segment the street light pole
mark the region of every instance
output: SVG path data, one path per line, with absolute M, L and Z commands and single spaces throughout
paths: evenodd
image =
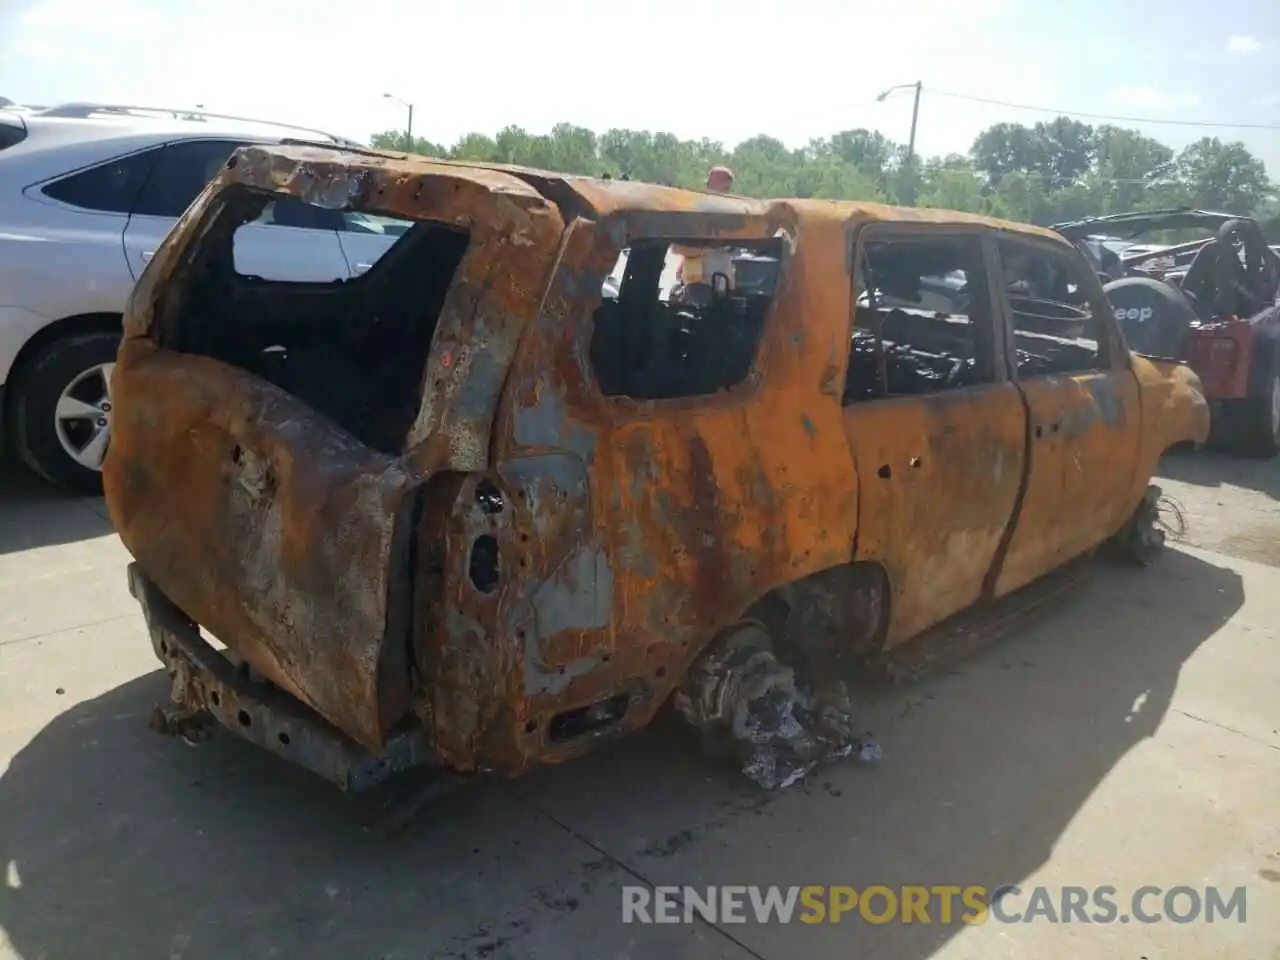
M 916 135 L 919 108 L 922 89 L 922 84 L 920 80 L 914 84 L 915 90 L 913 101 L 913 108 L 909 136 L 908 156 L 914 163 Z
M 904 199 L 914 201 L 914 185 L 915 147 L 919 108 L 922 90 L 922 80 L 912 83 L 895 85 L 881 92 L 876 98 L 878 102 L 883 102 L 892 93 L 897 90 L 913 88 L 914 92 L 913 106 L 906 163 L 908 175 L 908 185 L 912 196 Z
M 914 157 L 919 108 L 922 89 L 922 81 L 916 81 L 915 83 L 901 84 L 893 86 L 881 92 L 876 98 L 877 102 L 884 102 L 890 94 L 898 90 L 913 88 L 915 92 L 910 129 L 907 160 L 911 161 Z
M 413 123 L 413 115 L 414 109 L 413 104 L 397 97 L 390 93 L 384 93 L 383 97 L 394 101 L 404 106 L 407 110 L 406 143 L 405 150 L 412 153 L 413 145 L 412 129 Z

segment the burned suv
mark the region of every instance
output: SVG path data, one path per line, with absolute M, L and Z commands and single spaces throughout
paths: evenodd
M 1100 217 L 1054 226 L 1055 230 L 1093 255 L 1095 265 L 1108 281 L 1104 287 L 1131 349 L 1138 354 L 1187 360 L 1200 376 L 1213 409 L 1213 439 L 1242 454 L 1270 458 L 1280 450 L 1280 259 L 1267 244 L 1257 222 L 1247 217 L 1179 208 Z M 1163 231 L 1200 234 L 1192 239 L 1168 245 L 1126 245 L 1140 237 Z
M 1196 376 L 1183 365 L 1135 358 L 1126 350 L 1096 276 L 1078 251 L 1049 231 L 946 212 L 794 200 L 759 201 L 648 185 L 373 153 L 294 146 L 239 149 L 157 251 L 131 297 L 115 379 L 116 419 L 104 487 L 156 653 L 172 675 L 172 702 L 158 715 L 163 728 L 185 730 L 208 719 L 353 791 L 411 766 L 512 775 L 645 725 L 668 701 L 761 785 L 776 786 L 858 746 L 844 670 L 894 649 L 951 616 L 1006 596 L 1109 541 L 1146 560 L 1159 545 L 1149 478 L 1165 448 L 1206 433 L 1209 419 Z M 233 237 L 281 195 L 321 206 L 411 219 L 415 225 L 363 276 L 330 282 L 282 282 L 237 272 Z M 660 281 L 672 246 L 750 251 L 761 265 L 758 281 L 716 289 L 706 304 L 663 300 Z M 616 293 L 604 296 L 604 279 L 629 249 Z

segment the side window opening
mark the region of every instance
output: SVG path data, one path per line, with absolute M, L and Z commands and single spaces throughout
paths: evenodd
M 412 221 L 360 212 L 346 212 L 339 214 L 341 221 L 335 228 L 352 234 L 373 236 L 385 238 L 397 238 L 404 235 L 413 225 Z
M 765 319 L 776 291 L 782 255 L 781 239 L 735 245 L 713 240 L 693 239 L 677 241 L 644 240 L 623 251 L 614 269 L 604 281 L 601 304 L 594 314 L 590 355 L 602 394 L 646 400 L 709 396 L 743 382 L 751 373 L 762 337 Z
M 900 396 L 924 394 L 994 382 L 994 316 L 989 297 L 980 238 L 975 236 L 941 238 L 910 236 L 868 240 L 861 245 L 856 272 L 855 314 L 850 357 L 843 399 L 844 405 Z
M 124 214 L 130 213 L 162 149 L 153 149 L 139 153 L 117 158 L 63 177 L 45 186 L 41 192 L 54 199 L 88 211 Z
M 338 232 L 340 245 L 345 257 L 353 271 L 358 274 L 363 273 L 372 268 L 413 225 L 412 221 L 364 212 L 349 212 L 323 211 L 328 215 L 336 217 L 338 222 L 331 228 Z
M 0 115 L 0 151 L 24 141 L 27 136 L 27 129 L 20 121 L 11 123 L 6 121 L 4 117 Z M 0 104 L 0 109 L 3 109 L 3 104 Z
M 240 143 L 231 141 L 191 140 L 171 144 L 163 148 L 146 181 L 132 210 L 135 214 L 176 219 L 181 216 L 204 188 L 217 174 Z
M 175 350 L 212 357 L 245 370 L 284 389 L 325 415 L 369 447 L 392 455 L 400 453 L 422 400 L 424 371 L 438 319 L 470 240 L 467 232 L 429 221 L 414 222 L 369 271 L 356 278 L 322 282 L 267 280 L 237 273 L 234 261 L 235 234 L 247 225 L 259 221 L 265 205 L 280 199 L 240 188 L 227 189 L 225 204 L 194 254 L 184 286 L 157 326 L 164 343 Z
M 339 211 L 323 208 L 307 203 L 296 197 L 288 196 L 278 198 L 268 203 L 254 224 L 266 226 L 283 226 L 306 229 L 333 230 L 341 230 L 344 226 L 343 213 Z
M 1008 305 L 1015 341 L 1018 377 L 1097 370 L 1106 368 L 1105 345 L 1102 322 L 1094 313 L 1078 266 L 1069 257 L 1046 250 L 1038 245 L 1001 239 L 997 244 L 1001 268 L 1001 282 Z

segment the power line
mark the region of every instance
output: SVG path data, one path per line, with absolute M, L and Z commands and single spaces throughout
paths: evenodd
M 928 94 L 1010 108 L 1050 114 L 1111 121 L 1197 127 L 1217 128 L 1272 130 L 1280 130 L 1280 124 L 1219 122 L 1196 120 L 1186 120 L 1115 115 L 1067 110 L 1023 104 L 941 90 L 934 87 L 925 86 L 923 91 Z

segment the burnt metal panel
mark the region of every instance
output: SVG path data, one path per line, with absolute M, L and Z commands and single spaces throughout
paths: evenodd
M 860 499 L 857 560 L 881 564 L 888 574 L 891 590 L 886 644 L 895 645 L 980 599 L 988 572 L 999 559 L 999 548 L 1016 508 L 1026 466 L 1025 409 L 1015 385 L 1003 382 L 928 395 L 855 403 L 844 409 L 844 425 L 857 460 Z
M 1027 389 L 1033 424 L 1057 424 L 1050 443 L 1029 442 L 1015 385 L 840 408 L 850 341 L 850 236 L 865 221 L 983 225 L 1067 243 L 1046 230 L 959 214 L 847 203 L 768 201 L 385 154 L 290 146 L 241 149 L 165 240 L 133 292 L 116 373 L 116 419 L 104 477 L 108 503 L 121 538 L 157 590 L 325 724 L 377 756 L 409 716 L 422 726 L 432 758 L 454 769 L 518 772 L 539 761 L 557 761 L 647 722 L 711 640 L 779 590 L 862 557 L 889 574 L 892 644 L 973 600 L 1013 515 L 1011 577 L 1041 575 L 1081 544 L 1092 546 L 1137 506 L 1160 451 L 1177 439 L 1200 438 L 1208 418 L 1194 373 L 1137 359 L 1100 379 L 1086 375 Z M 292 194 L 312 203 L 464 226 L 474 238 L 445 305 L 423 373 L 423 401 L 401 457 L 375 453 L 281 390 L 219 361 L 171 352 L 156 343 L 181 306 L 183 272 L 230 193 L 244 190 Z M 601 281 L 624 245 L 648 237 L 756 239 L 784 236 L 786 260 L 752 376 L 718 395 L 656 402 L 601 396 L 586 351 Z M 1056 552 L 1020 556 L 1017 544 L 1057 535 Z M 855 598 L 867 612 L 886 606 L 870 595 Z M 591 729 L 568 741 L 556 731 Z
M 1069 375 L 1047 375 L 1027 378 L 1019 384 L 1027 402 L 1030 469 L 1019 515 L 994 587 L 994 595 L 1002 596 L 1102 543 L 1120 529 L 1136 505 L 1131 497 L 1137 469 L 1142 423 L 1138 383 L 1128 369 Z M 1150 473 L 1141 480 L 1145 489 Z

